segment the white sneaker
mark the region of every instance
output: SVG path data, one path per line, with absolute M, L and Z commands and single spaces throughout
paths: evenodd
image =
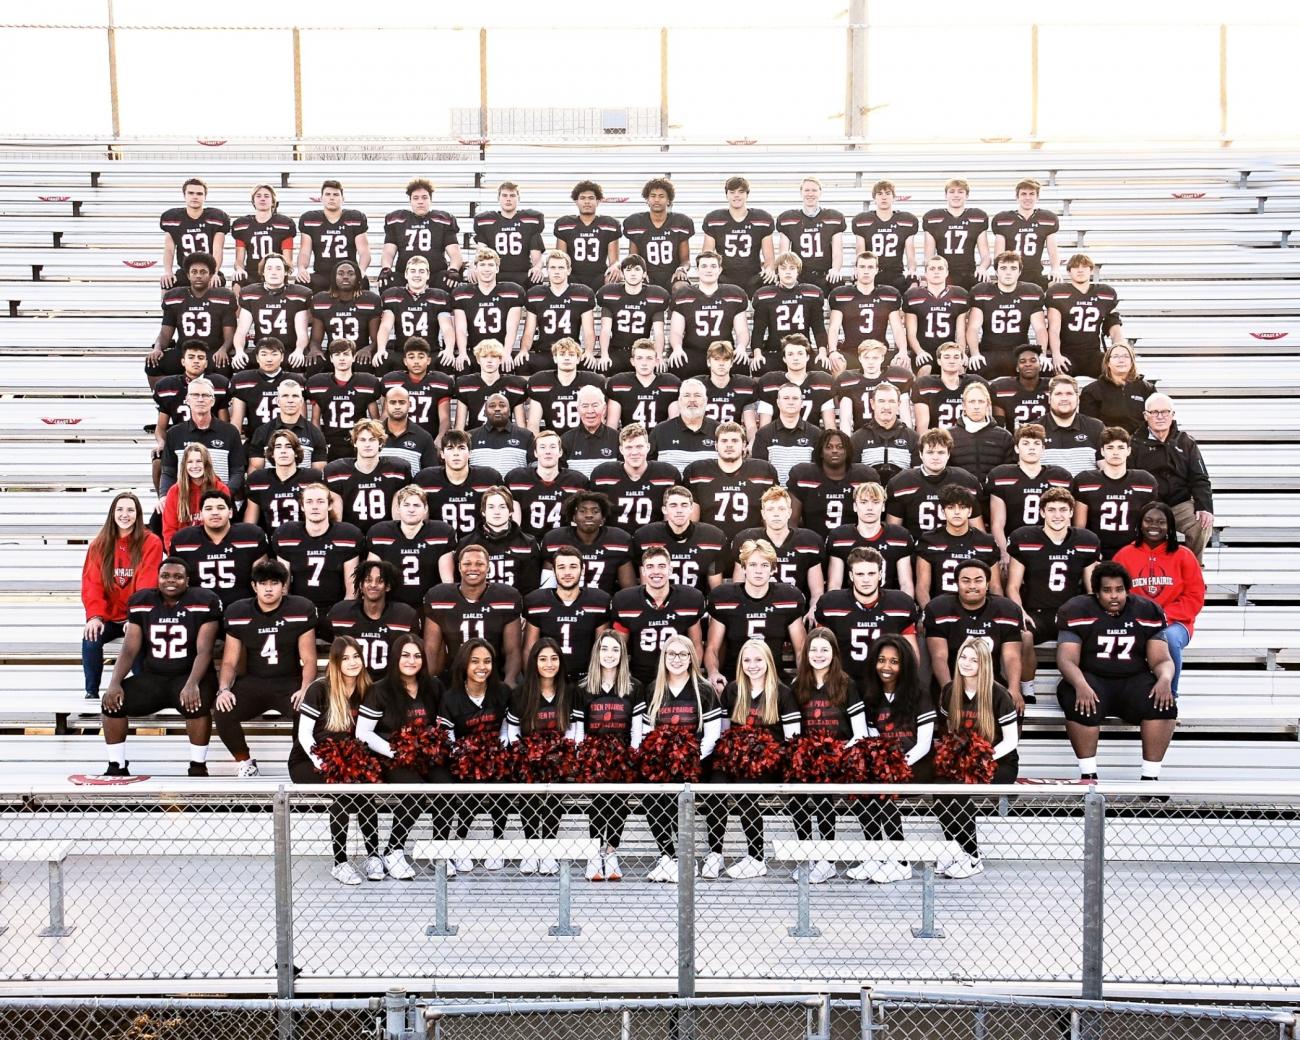
M 719 853 L 711 851 L 704 861 L 703 866 L 700 872 L 700 876 L 704 879 L 714 880 L 719 878 L 724 868 L 724 857 Z
M 748 855 L 726 869 L 727 875 L 734 879 L 751 879 L 766 876 L 767 872 L 766 862 Z
M 368 880 L 375 881 L 380 881 L 386 876 L 386 872 L 383 859 L 376 855 L 367 857 L 365 864 L 365 875 Z
M 598 854 L 588 858 L 585 874 L 588 881 L 605 881 L 604 862 L 604 857 Z
M 669 884 L 677 884 L 679 879 L 680 861 L 675 858 L 668 858 L 664 871 L 663 881 Z
M 675 876 L 675 864 L 671 857 L 665 855 L 661 855 L 655 866 L 649 872 L 647 876 L 648 881 L 659 883 L 668 881 L 669 866 L 672 866 Z
M 416 869 L 402 849 L 396 849 L 384 856 L 383 861 L 389 875 L 393 878 L 399 880 L 410 880 L 416 876 Z
M 967 854 L 952 863 L 944 873 L 946 877 L 953 879 L 964 879 L 983 872 L 984 868 L 981 858 L 977 855 L 973 856 Z
M 489 858 L 484 861 L 484 866 L 486 870 L 491 872 L 503 870 L 505 866 L 505 859 L 496 857 L 494 858 Z
M 469 873 L 473 871 L 475 866 L 474 860 L 469 857 L 462 857 L 454 861 L 455 870 L 461 873 Z
M 458 877 L 458 869 L 454 861 L 450 859 L 445 861 L 446 876 L 449 880 Z
M 864 861 L 847 870 L 846 875 L 850 880 L 860 881 L 871 880 L 874 873 L 879 870 L 882 865 L 879 861 Z
M 259 770 L 256 761 L 251 758 L 240 763 L 237 770 L 237 777 L 242 779 L 247 778 L 251 778 L 259 776 Z
M 911 863 L 896 861 L 885 861 L 876 865 L 875 869 L 866 879 L 877 884 L 886 884 L 909 880 L 913 877 Z
M 331 872 L 333 878 L 342 884 L 352 886 L 363 884 L 363 877 L 348 860 L 343 862 L 335 864 Z
M 559 872 L 559 866 L 557 860 L 550 858 L 545 858 L 540 861 L 538 869 L 539 874 L 548 876 L 557 875 Z
M 613 882 L 622 881 L 622 876 L 621 869 L 616 854 L 611 853 L 603 856 L 605 880 Z
M 835 877 L 837 873 L 835 865 L 829 861 L 822 860 L 813 865 L 809 880 L 810 884 L 822 884 L 827 882 Z
M 955 864 L 962 860 L 966 856 L 954 842 L 950 842 L 948 850 L 936 858 L 935 872 L 940 875 L 946 876 L 949 869 Z
M 537 874 L 539 867 L 539 860 L 536 858 L 528 858 L 520 860 L 519 871 L 521 874 L 528 875 Z

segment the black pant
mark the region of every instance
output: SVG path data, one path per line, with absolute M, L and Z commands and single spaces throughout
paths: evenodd
M 647 822 L 660 854 L 671 857 L 676 857 L 678 802 L 677 796 L 672 794 L 648 794 L 643 797 L 642 802 Z
M 290 699 L 299 687 L 298 680 L 291 678 L 278 680 L 244 676 L 237 680 L 231 689 L 237 701 L 233 707 L 225 711 L 213 710 L 212 714 L 221 740 L 235 758 L 248 757 L 249 749 L 242 727 L 243 722 L 273 711 L 286 719 L 295 719 L 297 715 Z
M 556 795 L 527 795 L 520 798 L 518 809 L 525 838 L 532 839 L 558 837 L 560 820 L 563 814 L 563 801 Z
M 976 827 L 976 819 L 979 809 L 976 799 L 968 797 L 935 797 L 934 806 L 946 839 L 956 841 L 964 852 L 973 856 L 979 855 Z M 1008 755 L 998 762 L 992 783 L 1001 784 L 1014 782 L 1018 772 L 1018 758 L 1014 755 Z
M 493 838 L 499 840 L 504 836 L 509 812 L 506 796 L 467 795 L 459 800 L 459 804 L 456 809 L 457 820 L 455 828 L 455 837 L 462 840 L 466 838 L 474 818 L 481 813 L 489 815 L 491 821 Z
M 593 795 L 588 811 L 589 823 L 589 837 L 599 841 L 605 846 L 615 850 L 619 847 L 626 820 L 630 812 L 630 799 L 627 795 L 607 794 Z
M 347 861 L 347 843 L 350 813 L 356 814 L 367 856 L 379 855 L 378 812 L 375 802 L 367 795 L 350 794 L 334 796 L 328 806 L 330 832 L 334 863 L 338 864 Z M 296 763 L 290 768 L 291 779 L 297 784 L 324 784 L 324 777 L 307 761 Z
M 835 796 L 800 796 L 794 800 L 791 811 L 792 821 L 797 838 L 803 842 L 812 838 L 812 817 L 816 815 L 819 835 L 822 840 L 834 840 L 836 831 L 835 804 Z
M 901 841 L 904 837 L 901 812 L 897 800 L 889 797 L 873 797 L 860 798 L 851 803 L 854 811 L 858 817 L 866 840 Z
M 445 795 L 429 795 L 407 794 L 399 797 L 385 850 L 387 852 L 405 848 L 407 837 L 424 812 L 432 812 L 432 834 L 435 839 L 444 838 L 449 832 L 453 811 L 451 799 Z M 386 782 L 397 784 L 416 784 L 426 782 L 416 770 L 392 765 L 386 771 Z M 434 783 L 446 783 L 450 777 L 446 772 L 437 772 L 428 779 Z
M 732 809 L 738 815 L 746 843 L 746 852 L 752 858 L 762 860 L 764 853 L 763 817 L 759 796 L 750 794 L 739 794 L 732 796 L 710 796 L 705 810 L 708 823 L 710 852 L 722 854 L 728 820 Z

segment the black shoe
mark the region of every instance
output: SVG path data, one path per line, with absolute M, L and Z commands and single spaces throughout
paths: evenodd
M 1096 783 L 1098 780 L 1098 774 L 1094 772 L 1095 773 L 1085 773 L 1080 775 L 1080 782 L 1085 783 Z
M 1022 694 L 1022 699 L 1026 705 L 1037 703 L 1037 698 L 1035 693 Z
M 110 762 L 103 776 L 108 777 L 121 777 L 130 776 L 128 768 L 128 764 L 119 764 L 114 762 Z
M 190 777 L 209 777 L 209 772 L 206 762 L 190 762 L 187 775 Z
M 90 700 L 99 701 L 100 697 L 98 693 L 92 692 L 87 692 L 85 695 L 85 699 Z

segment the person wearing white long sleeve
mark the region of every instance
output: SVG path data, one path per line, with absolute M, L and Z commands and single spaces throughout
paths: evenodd
M 901 635 L 886 634 L 873 643 L 866 662 L 863 691 L 869 737 L 893 739 L 898 743 L 912 772 L 913 783 L 932 783 L 933 771 L 931 757 L 936 715 L 928 690 L 920 683 L 916 655 L 911 643 Z M 866 839 L 871 840 L 900 841 L 904 838 L 901 812 L 894 798 L 867 798 L 854 802 Z M 866 861 L 846 871 L 851 879 L 885 883 L 906 880 L 911 877 L 911 864 L 900 861 Z
M 297 784 L 324 784 L 320 770 L 321 761 L 315 752 L 316 745 L 327 738 L 350 738 L 356 733 L 358 713 L 370 686 L 360 645 L 350 637 L 341 636 L 334 639 L 330 648 L 325 676 L 310 683 L 299 707 L 294 741 L 288 760 L 289 777 Z M 362 884 L 362 876 L 349 861 L 347 854 L 349 812 L 355 812 L 366 849 L 365 878 L 382 881 L 386 873 L 383 860 L 379 855 L 378 815 L 375 803 L 365 796 L 339 796 L 331 799 L 328 810 L 333 856 L 332 876 L 343 885 Z
M 944 733 L 976 732 L 993 745 L 993 758 L 996 766 L 992 784 L 1013 784 L 1018 774 L 1018 748 L 1019 728 L 1016 708 L 1008 689 L 994 681 L 992 659 L 986 642 L 979 638 L 968 638 L 958 649 L 956 675 L 943 692 L 938 711 Z M 959 854 L 950 862 L 939 864 L 940 872 L 950 878 L 966 878 L 984 870 L 977 841 L 976 808 L 971 798 L 935 798 L 935 808 L 946 838 L 959 844 Z
M 721 732 L 722 713 L 715 691 L 702 675 L 695 647 L 690 638 L 675 633 L 664 641 L 656 680 L 646 715 L 646 731 L 665 726 L 687 729 L 698 737 L 703 768 L 701 779 L 707 782 L 709 775 L 709 760 Z M 676 883 L 679 875 L 680 858 L 676 847 L 677 833 L 677 800 L 673 794 L 654 794 L 644 798 L 647 820 L 660 852 L 660 860 L 647 876 L 649 881 Z M 687 850 L 689 869 L 695 870 L 693 850 Z
M 810 631 L 798 663 L 794 691 L 800 710 L 800 735 L 829 736 L 844 742 L 847 748 L 868 735 L 863 701 L 855 682 L 843 669 L 838 643 L 833 631 L 819 626 Z M 798 840 L 806 841 L 812 838 L 812 818 L 817 817 L 819 837 L 824 841 L 833 841 L 835 837 L 835 797 L 805 796 L 796 799 L 792 807 L 792 821 Z M 812 866 L 809 881 L 813 884 L 822 884 L 836 876 L 836 867 L 830 860 L 819 860 Z

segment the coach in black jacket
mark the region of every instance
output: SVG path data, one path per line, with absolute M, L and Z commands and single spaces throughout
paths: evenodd
M 1178 531 L 1183 534 L 1187 546 L 1199 560 L 1212 532 L 1214 524 L 1212 486 L 1202 455 L 1194 438 L 1177 426 L 1172 398 L 1157 392 L 1146 399 L 1144 415 L 1147 427 L 1134 435 L 1129 463 L 1130 469 L 1145 469 L 1157 477 L 1159 498 L 1172 507 Z

